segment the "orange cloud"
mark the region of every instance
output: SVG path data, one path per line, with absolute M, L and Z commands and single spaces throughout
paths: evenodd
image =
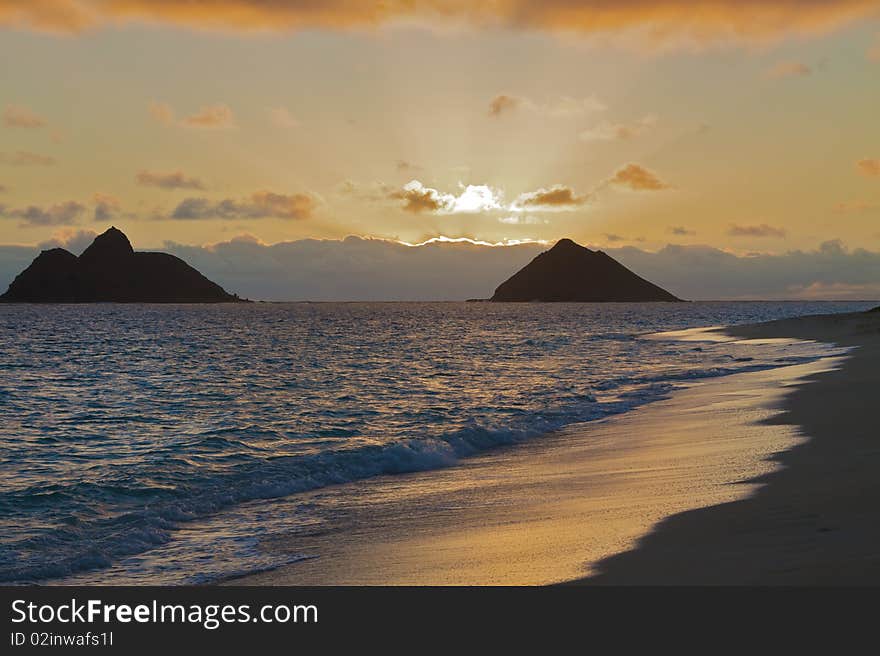
M 70 32 L 117 23 L 142 22 L 227 30 L 283 30 L 317 28 L 369 28 L 402 22 L 444 26 L 475 25 L 592 34 L 636 32 L 654 42 L 668 42 L 685 36 L 691 42 L 768 40 L 791 34 L 819 34 L 878 14 L 877 0 L 389 0 L 379 1 L 357 0 L 223 0 L 181 2 L 171 0 L 0 0 L 0 23 L 27 29 Z
M 173 110 L 169 104 L 161 102 L 151 101 L 149 105 L 149 112 L 153 119 L 160 123 L 167 125 L 173 124 L 175 119 Z
M 541 210 L 550 211 L 573 210 L 589 201 L 589 195 L 578 196 L 570 187 L 562 185 L 554 185 L 548 189 L 542 188 L 535 191 L 521 194 L 510 209 L 517 210 Z
M 880 159 L 876 158 L 866 158 L 857 162 L 857 170 L 863 175 L 870 177 L 880 177 Z
M 0 0 L 0 24 L 23 28 L 64 33 L 77 32 L 95 25 L 102 20 L 99 13 L 99 8 L 95 2 L 80 2 L 76 0 L 28 0 L 24 3 L 20 0 Z
M 29 109 L 25 107 L 14 105 L 7 105 L 4 111 L 3 116 L 4 123 L 9 127 L 27 128 L 29 129 L 45 127 L 48 123 L 41 117 L 36 115 Z
M 414 213 L 428 212 L 440 214 L 454 214 L 459 213 L 474 214 L 489 211 L 502 209 L 501 200 L 502 192 L 487 185 L 459 185 L 459 194 L 447 193 L 425 186 L 418 179 L 413 179 L 400 189 L 386 190 L 386 198 L 403 201 L 402 209 Z
M 214 129 L 221 128 L 228 128 L 234 126 L 234 116 L 232 110 L 224 104 L 217 104 L 203 107 L 196 113 L 186 117 L 181 120 L 181 124 L 190 127 Z
M 651 171 L 637 164 L 631 163 L 618 170 L 609 181 L 612 184 L 625 187 L 637 191 L 655 191 L 669 189 L 670 185 L 662 181 Z
M 317 200 L 310 195 L 301 193 L 288 195 L 265 191 L 257 191 L 244 200 L 226 199 L 214 202 L 206 198 L 186 198 L 177 205 L 169 218 L 183 220 L 208 219 L 247 219 L 276 218 L 290 220 L 310 219 L 317 205 Z
M 515 109 L 519 106 L 520 102 L 518 98 L 506 95 L 499 95 L 492 99 L 489 105 L 488 115 L 494 118 L 498 118 L 503 114 L 511 111 Z
M 431 212 L 437 212 L 448 209 L 454 201 L 454 196 L 442 193 L 435 189 L 423 186 L 420 182 L 414 180 L 398 190 L 393 190 L 388 193 L 388 199 L 403 201 L 403 210 L 414 213 Z
M 275 193 L 267 191 L 258 191 L 251 195 L 251 203 L 261 212 L 268 216 L 290 219 L 304 219 L 310 217 L 316 206 L 315 198 L 307 194 L 298 194 L 288 195 Z
M 235 127 L 234 112 L 226 105 L 222 103 L 204 106 L 197 112 L 176 121 L 174 109 L 167 103 L 151 101 L 148 107 L 150 114 L 156 121 L 165 125 L 179 125 L 185 127 L 208 129 L 218 129 Z

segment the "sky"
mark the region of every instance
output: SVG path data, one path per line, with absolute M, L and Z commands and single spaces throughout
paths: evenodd
M 124 230 L 136 247 L 204 254 L 216 271 L 238 271 L 230 280 L 256 296 L 332 298 L 357 293 L 355 288 L 324 283 L 303 287 L 291 262 L 288 288 L 278 288 L 258 263 L 291 256 L 321 240 L 340 258 L 355 256 L 350 235 L 369 245 L 384 271 L 392 261 L 404 277 L 433 264 L 433 253 L 483 254 L 504 270 L 563 236 L 638 262 L 674 285 L 682 258 L 710 254 L 738 266 L 720 269 L 702 289 L 684 280 L 691 297 L 785 297 L 878 298 L 877 260 L 880 242 L 880 5 L 876 0 L 499 0 L 488 1 L 220 0 L 0 0 L 0 284 L 7 284 L 21 260 L 47 244 L 76 246 L 112 224 Z M 412 298 L 450 296 L 428 283 L 394 290 Z M 423 254 L 398 261 L 398 247 Z M 770 280 L 739 273 L 750 267 Z M 484 274 L 471 256 L 472 276 Z

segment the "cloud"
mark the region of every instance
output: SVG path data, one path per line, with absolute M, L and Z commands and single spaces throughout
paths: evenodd
M 793 62 L 779 62 L 766 72 L 766 76 L 772 79 L 780 79 L 790 77 L 807 76 L 812 74 L 812 68 L 801 62 L 791 61 Z
M 47 122 L 41 117 L 32 112 L 31 110 L 25 107 L 16 105 L 7 105 L 4 110 L 3 115 L 4 124 L 9 127 L 32 129 L 40 128 L 46 126 Z
M 449 209 L 454 201 L 454 196 L 450 194 L 444 194 L 435 189 L 426 187 L 417 180 L 412 180 L 399 190 L 391 190 L 388 194 L 389 199 L 403 201 L 403 210 L 414 213 L 431 212 L 435 213 Z
M 17 0 L 0 0 L 0 24 L 26 29 L 67 33 L 75 33 L 95 25 L 110 17 L 101 17 L 101 9 L 94 1 L 62 0 L 31 0 L 24 2 Z
M 624 187 L 636 191 L 657 191 L 672 188 L 668 184 L 660 180 L 655 173 L 637 164 L 631 163 L 619 169 L 608 182 L 613 185 Z
M 583 131 L 579 134 L 579 138 L 584 141 L 597 141 L 628 140 L 639 136 L 656 124 L 657 120 L 655 116 L 650 115 L 631 123 L 612 123 L 607 121 L 600 123 L 593 127 Z
M 121 207 L 120 201 L 116 198 L 107 194 L 97 193 L 93 195 L 94 211 L 93 217 L 95 222 L 105 222 L 110 221 L 117 217 Z
M 500 192 L 486 185 L 460 185 L 461 193 L 457 195 L 440 191 L 436 189 L 424 186 L 420 181 L 413 179 L 400 189 L 392 189 L 387 192 L 386 197 L 392 200 L 402 201 L 402 208 L 406 211 L 418 214 L 424 212 L 439 214 L 474 213 L 502 209 Z
M 708 246 L 669 245 L 655 253 L 643 251 L 634 248 L 608 249 L 608 253 L 643 276 L 685 298 L 696 299 L 853 299 L 880 298 L 880 253 L 859 249 L 849 250 L 839 241 L 831 240 L 810 251 L 793 251 L 781 254 L 761 254 L 739 256 Z
M 154 120 L 165 125 L 172 125 L 175 121 L 174 111 L 169 104 L 163 102 L 151 101 L 148 106 L 148 109 L 150 114 Z
M 199 111 L 182 119 L 180 123 L 185 126 L 197 128 L 210 129 L 223 129 L 232 127 L 235 125 L 233 111 L 226 105 L 221 103 L 202 107 Z
M 268 110 L 271 123 L 277 127 L 287 129 L 299 127 L 300 123 L 298 119 L 292 115 L 290 111 L 284 107 L 273 107 Z
M 267 245 L 250 235 L 244 235 L 207 247 L 168 243 L 161 249 L 177 255 L 219 284 L 250 298 L 273 300 L 457 300 L 489 297 L 495 287 L 548 247 L 533 243 L 510 246 L 481 245 L 473 240 L 430 239 L 423 246 L 409 246 L 396 241 L 350 237 L 343 240 L 300 240 Z M 655 253 L 631 246 L 603 248 L 605 252 L 645 278 L 687 299 L 805 299 L 826 298 L 849 299 L 880 298 L 880 252 L 849 248 L 834 239 L 812 250 L 740 256 L 705 245 L 668 245 Z M 4 288 L 39 253 L 39 247 L 0 246 L 0 288 Z M 84 248 L 95 237 L 93 232 L 62 231 L 40 247 Z
M 137 183 L 144 186 L 152 186 L 167 190 L 181 189 L 204 190 L 206 187 L 203 181 L 199 178 L 188 176 L 181 171 L 165 172 L 154 172 L 142 170 L 134 177 Z
M 297 194 L 287 195 L 264 191 L 257 191 L 247 198 L 239 200 L 229 199 L 214 201 L 204 198 L 187 198 L 180 202 L 168 218 L 180 220 L 215 219 L 250 219 L 273 218 L 289 220 L 303 220 L 311 217 L 317 206 L 317 200 L 309 194 Z
M 817 35 L 878 15 L 876 0 L 565 0 L 450 0 L 443 2 L 414 2 L 410 0 L 388 0 L 381 2 L 274 0 L 216 0 L 212 2 L 184 2 L 169 0 L 0 0 L 0 23 L 20 28 L 64 32 L 79 32 L 85 29 L 139 22 L 231 31 L 283 31 L 307 29 L 373 29 L 380 25 L 415 24 L 431 27 L 490 26 L 558 33 L 635 36 L 642 42 L 668 46 L 764 42 L 795 35 Z
M 53 157 L 25 151 L 18 151 L 12 154 L 0 153 L 0 163 L 4 163 L 13 166 L 54 166 L 57 162 Z
M 670 226 L 668 230 L 671 233 L 678 236 L 691 236 L 696 235 L 696 232 L 687 228 L 683 226 Z
M 428 245 L 459 244 L 493 248 L 520 245 L 523 244 L 541 244 L 545 246 L 550 242 L 541 240 L 527 239 L 505 239 L 501 241 L 489 241 L 477 239 L 470 237 L 450 237 L 443 235 L 438 235 L 416 243 L 394 240 L 394 243 L 401 244 L 411 247 L 420 247 Z M 383 241 L 381 238 L 376 238 L 364 237 L 364 239 Z
M 167 243 L 166 250 L 181 257 L 220 284 L 233 284 L 238 293 L 254 298 L 274 300 L 458 300 L 489 296 L 496 285 L 547 247 L 537 244 L 502 246 L 482 245 L 468 239 L 433 238 L 420 245 L 411 245 L 389 240 L 349 237 L 343 240 L 319 240 L 309 239 L 265 245 L 250 239 L 234 239 L 205 248 Z
M 497 118 L 515 109 L 519 106 L 520 102 L 518 98 L 506 95 L 499 95 L 490 100 L 488 114 L 490 117 Z
M 490 101 L 488 115 L 493 118 L 498 118 L 515 110 L 521 108 L 542 116 L 552 118 L 568 118 L 577 117 L 592 112 L 602 111 L 607 108 L 603 103 L 593 96 L 581 98 L 574 98 L 567 96 L 563 96 L 541 103 L 526 97 L 506 95 L 498 95 Z
M 510 208 L 513 211 L 535 210 L 540 211 L 568 211 L 577 209 L 589 201 L 590 195 L 577 195 L 571 188 L 564 185 L 555 185 L 549 188 L 542 188 L 532 192 L 527 192 L 519 195 Z
M 394 241 L 351 237 L 341 240 L 300 240 L 267 245 L 252 237 L 244 236 L 206 247 L 167 243 L 162 249 L 179 256 L 217 283 L 250 298 L 273 300 L 457 300 L 488 297 L 496 286 L 548 247 L 539 243 L 504 246 L 481 245 L 471 240 L 433 239 L 418 247 Z M 848 248 L 834 240 L 809 251 L 739 256 L 708 246 L 669 245 L 654 253 L 631 246 L 602 248 L 605 252 L 642 276 L 686 299 L 880 298 L 880 253 Z M 0 284 L 10 281 L 36 254 L 36 248 L 0 247 Z
M 880 158 L 866 158 L 857 162 L 857 170 L 863 175 L 869 177 L 880 177 Z
M 784 229 L 771 226 L 766 224 L 754 225 L 735 225 L 730 226 L 727 232 L 728 235 L 738 237 L 783 238 L 787 235 Z
M 94 240 L 97 235 L 96 231 L 88 230 L 76 230 L 68 228 L 62 228 L 54 233 L 51 238 L 38 244 L 38 248 L 42 250 L 56 248 L 63 248 L 77 255 L 81 254 Z
M 451 206 L 447 209 L 451 213 L 478 213 L 493 210 L 497 210 L 502 209 L 501 200 L 501 192 L 487 185 L 469 185 L 460 185 L 460 192 L 457 196 L 453 195 Z
M 81 216 L 87 209 L 87 205 L 77 201 L 71 200 L 46 206 L 32 205 L 19 208 L 10 208 L 0 205 L 0 218 L 16 218 L 21 220 L 21 226 L 37 226 L 70 225 L 78 223 Z M 113 220 L 120 216 L 121 210 L 121 202 L 113 196 L 102 193 L 95 193 L 92 198 L 93 212 L 93 219 L 97 222 L 105 222 Z M 71 231 L 60 231 L 65 234 Z
M 184 127 L 203 129 L 227 129 L 235 126 L 234 113 L 228 106 L 222 103 L 204 106 L 197 112 L 177 120 L 173 108 L 167 103 L 163 102 L 151 101 L 148 107 L 149 112 L 153 119 L 164 125 L 178 125 Z
M 613 185 L 637 191 L 653 191 L 672 188 L 652 172 L 636 164 L 628 164 L 591 191 L 579 194 L 569 186 L 559 184 L 519 194 L 511 203 L 504 203 L 504 191 L 485 185 L 459 185 L 460 190 L 458 194 L 443 191 L 425 185 L 417 179 L 413 179 L 401 188 L 391 188 L 379 183 L 367 190 L 351 181 L 345 181 L 340 188 L 341 193 L 354 195 L 367 200 L 392 200 L 401 202 L 402 209 L 415 214 L 428 213 L 436 215 L 504 211 L 515 213 L 530 212 L 561 212 L 577 210 L 588 203 L 606 187 Z M 498 218 L 502 222 L 513 224 L 524 221 L 513 221 L 511 216 Z
M 68 201 L 48 206 L 41 206 L 31 205 L 26 207 L 15 209 L 0 208 L 0 215 L 4 218 L 16 218 L 21 220 L 21 226 L 28 226 L 70 225 L 75 223 L 87 207 L 76 201 Z

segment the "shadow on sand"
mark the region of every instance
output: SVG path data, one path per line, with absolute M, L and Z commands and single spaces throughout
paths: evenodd
M 748 585 L 757 584 L 880 585 L 880 433 L 875 422 L 878 399 L 877 375 L 880 370 L 880 313 L 808 318 L 740 328 L 730 332 L 745 337 L 780 337 L 813 338 L 858 347 L 840 369 L 816 374 L 799 385 L 784 401 L 785 411 L 768 422 L 798 425 L 810 439 L 775 458 L 784 467 L 759 479 L 764 485 L 746 499 L 677 514 L 660 523 L 632 549 L 599 562 L 596 574 L 575 583 L 595 585 Z

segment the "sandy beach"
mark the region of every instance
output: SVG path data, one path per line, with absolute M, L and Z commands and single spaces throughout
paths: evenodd
M 876 520 L 880 496 L 880 448 L 875 417 L 880 366 L 880 312 L 799 318 L 731 329 L 727 333 L 746 338 L 797 338 L 831 342 L 855 348 L 837 369 L 814 373 L 783 398 L 784 412 L 770 420 L 776 425 L 796 426 L 808 439 L 777 457 L 783 467 L 762 479 L 762 485 L 748 498 L 672 516 L 639 542 L 638 547 L 597 564 L 598 574 L 580 582 L 602 584 L 684 584 L 877 585 L 880 581 L 880 523 Z
M 374 479 L 364 486 L 339 485 L 307 495 L 297 503 L 319 514 L 323 503 L 336 510 L 332 526 L 317 521 L 315 531 L 278 536 L 263 547 L 313 557 L 278 569 L 233 580 L 238 584 L 271 585 L 392 584 L 438 585 L 587 583 L 592 584 L 842 584 L 877 583 L 880 572 L 875 515 L 879 450 L 869 413 L 876 380 L 880 315 L 861 314 L 806 318 L 727 330 L 734 337 L 752 339 L 792 338 L 825 341 L 856 348 L 846 356 L 824 358 L 816 362 L 706 380 L 626 414 L 578 426 L 529 443 L 484 454 L 451 469 Z

